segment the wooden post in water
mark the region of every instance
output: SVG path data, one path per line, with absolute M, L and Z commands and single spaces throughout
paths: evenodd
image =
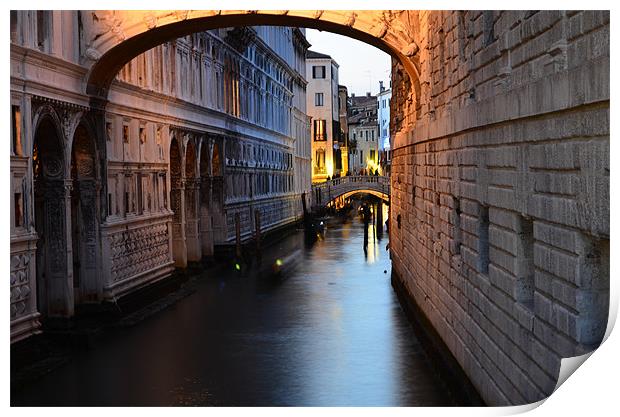
M 241 227 L 240 222 L 240 217 L 239 212 L 235 213 L 235 224 L 236 246 L 236 256 L 239 261 L 241 258 L 241 244 L 240 231 Z
M 377 215 L 377 223 L 376 225 L 379 236 L 383 233 L 383 209 L 382 211 L 383 204 L 383 200 L 380 199 L 377 205 L 377 212 L 376 217 Z
M 304 191 L 301 195 L 302 204 L 304 216 L 304 220 L 307 215 L 307 211 L 306 200 L 305 198 L 306 194 Z
M 255 216 L 255 233 L 256 249 L 258 255 L 261 251 L 261 214 L 260 212 L 257 208 L 254 212 Z

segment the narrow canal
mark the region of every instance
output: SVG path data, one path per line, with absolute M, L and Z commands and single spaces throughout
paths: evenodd
M 398 302 L 390 282 L 390 266 L 387 233 L 377 234 L 369 224 L 368 245 L 364 249 L 364 226 L 358 215 L 346 219 L 329 219 L 324 237 L 311 244 L 306 242 L 300 230 L 264 250 L 261 265 L 256 262 L 237 271 L 234 265 L 219 272 L 206 272 L 196 280 L 196 291 L 164 310 L 130 327 L 115 331 L 92 348 L 75 354 L 68 363 L 12 394 L 12 405 L 75 405 L 154 406 L 177 405 L 264 406 L 413 406 L 456 405 L 440 377 L 436 375 Z M 282 264 L 280 275 L 273 275 L 270 266 L 277 262 Z

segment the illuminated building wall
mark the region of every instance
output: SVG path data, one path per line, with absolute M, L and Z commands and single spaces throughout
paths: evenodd
M 338 139 L 339 131 L 338 96 L 338 65 L 330 56 L 312 51 L 308 51 L 306 65 L 306 77 L 308 81 L 306 98 L 307 102 L 307 113 L 311 117 L 312 157 L 313 165 L 312 178 L 313 182 L 322 182 L 328 177 L 332 177 L 341 171 L 334 158 L 335 149 L 339 149 Z

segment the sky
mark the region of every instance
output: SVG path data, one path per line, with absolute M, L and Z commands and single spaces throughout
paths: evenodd
M 373 46 L 354 39 L 329 32 L 307 29 L 306 36 L 311 45 L 310 50 L 330 55 L 339 64 L 339 84 L 347 86 L 349 95 L 365 95 L 367 91 L 375 95 L 379 90 L 379 81 L 384 80 L 384 86 L 389 87 L 391 64 L 391 59 L 389 55 Z

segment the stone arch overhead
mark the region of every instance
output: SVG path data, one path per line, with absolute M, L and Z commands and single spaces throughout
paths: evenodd
M 212 146 L 210 159 L 211 165 L 211 176 L 222 176 L 223 168 L 223 159 L 222 154 L 223 142 L 220 140 L 214 140 Z
M 185 164 L 184 173 L 185 177 L 189 177 L 194 178 L 198 176 L 197 151 L 197 146 L 196 146 L 193 138 L 190 138 L 187 142 L 185 146 L 185 151 L 184 156 Z
M 210 159 L 209 138 L 204 136 L 199 139 L 197 148 L 198 162 L 198 166 L 197 175 L 201 177 L 206 177 L 210 176 Z
M 370 194 L 382 199 L 388 203 L 390 199 L 390 195 L 380 191 L 369 189 L 359 189 L 357 190 L 352 190 L 341 193 L 337 195 L 333 195 L 331 201 L 335 200 L 336 198 L 343 197 L 345 198 L 357 194 Z
M 74 130 L 70 140 L 71 160 L 73 160 L 74 152 L 77 151 L 81 151 L 88 155 L 89 153 L 92 158 L 92 175 L 93 179 L 98 180 L 102 177 L 98 165 L 98 146 L 94 134 L 94 130 L 89 128 L 89 123 L 85 120 L 81 120 Z M 79 129 L 83 129 L 83 134 L 84 132 L 86 142 L 78 144 L 76 142 L 77 138 L 76 137 L 79 133 Z M 77 149 L 76 146 L 85 146 L 88 148 Z
M 84 35 L 83 40 L 86 60 L 90 61 L 87 88 L 87 94 L 106 99 L 110 85 L 119 70 L 134 57 L 162 43 L 193 33 L 210 29 L 240 26 L 286 26 L 314 28 L 350 37 L 372 45 L 384 51 L 401 63 L 415 85 L 419 76 L 417 12 L 404 10 L 251 10 L 216 10 L 132 11 L 122 10 L 94 11 L 81 11 L 80 17 Z
M 59 145 L 65 155 L 68 145 L 66 139 L 65 133 L 62 127 L 62 120 L 60 115 L 52 104 L 48 103 L 44 103 L 35 108 L 32 114 L 32 130 L 33 134 L 32 145 L 34 147 L 36 140 L 36 136 L 40 126 L 45 119 L 49 119 L 55 130 L 56 135 L 59 141 Z
M 59 154 L 54 156 L 61 159 L 58 162 L 58 175 L 62 178 L 66 178 L 70 173 L 70 156 L 71 149 L 66 138 L 64 130 L 62 126 L 62 119 L 55 107 L 49 103 L 44 103 L 34 109 L 32 116 L 32 148 L 30 151 L 34 157 L 34 150 L 37 145 L 40 152 L 42 147 L 50 149 L 57 149 Z M 40 128 L 47 122 L 54 130 L 54 135 L 57 143 L 53 144 L 49 143 L 38 143 L 39 135 L 45 135 L 39 132 Z M 49 136 L 44 137 L 49 140 Z M 39 159 L 42 157 L 39 154 Z
M 171 134 L 170 142 L 169 146 L 168 158 L 168 162 L 170 166 L 171 174 L 180 176 L 184 169 L 183 159 L 182 155 L 184 155 L 184 150 L 183 145 L 179 139 L 177 134 Z M 179 161 L 172 161 L 173 154 L 172 153 L 173 149 L 176 151 L 174 157 Z M 178 163 L 180 166 L 172 166 L 173 162 Z
M 71 154 L 76 131 L 81 126 L 85 129 L 94 147 L 95 162 L 100 165 L 105 158 L 105 151 L 98 140 L 97 130 L 91 113 L 86 108 L 68 103 L 37 97 L 33 99 L 32 124 L 33 130 L 33 137 L 32 146 L 34 147 L 36 134 L 42 121 L 49 117 L 51 123 L 54 127 L 55 131 L 64 160 L 64 173 L 67 178 L 70 174 L 71 164 Z M 101 166 L 96 166 L 97 174 L 97 178 L 103 177 Z
M 88 136 L 90 143 L 93 147 L 93 152 L 95 163 L 95 169 L 96 179 L 102 179 L 102 172 L 100 172 L 100 167 L 97 163 L 102 156 L 102 152 L 100 144 L 97 140 L 97 129 L 88 114 L 81 112 L 71 132 L 67 145 L 69 150 L 73 149 L 76 133 L 80 127 L 84 129 L 87 136 Z

